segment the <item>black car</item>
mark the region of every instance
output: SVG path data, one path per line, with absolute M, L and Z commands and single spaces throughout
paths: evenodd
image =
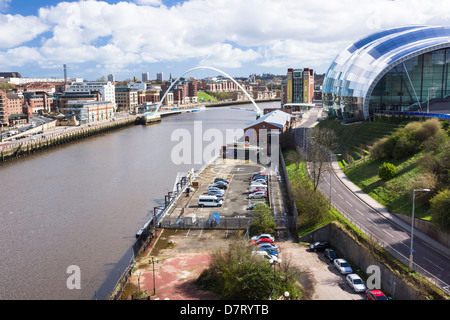
M 221 189 L 227 189 L 227 184 L 223 182 L 218 182 L 211 184 L 210 188 L 211 187 L 215 187 Z
M 314 251 L 322 251 L 329 247 L 330 246 L 328 242 L 320 241 L 319 242 L 315 242 L 310 244 L 310 249 Z
M 214 183 L 221 182 L 223 182 L 227 184 L 230 182 L 229 180 L 224 178 L 221 178 L 217 177 L 219 178 L 215 178 Z
M 324 256 L 329 259 L 329 262 L 334 262 L 332 261 L 335 261 L 333 260 L 338 258 L 336 252 L 330 248 L 326 248 L 324 251 Z

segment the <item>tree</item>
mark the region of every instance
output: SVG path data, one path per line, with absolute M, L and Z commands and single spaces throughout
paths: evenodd
M 437 195 L 430 200 L 431 206 L 431 210 L 432 222 L 440 229 L 444 231 L 450 231 L 450 189 L 445 189 L 437 194 Z
M 395 177 L 397 173 L 396 171 L 396 167 L 393 164 L 384 162 L 379 168 L 379 176 L 381 179 L 386 181 L 391 179 Z
M 311 177 L 313 184 L 313 190 L 316 191 L 318 187 L 322 174 L 327 171 L 331 170 L 330 163 L 330 156 L 329 151 L 334 151 L 337 147 L 337 137 L 335 131 L 331 129 L 327 128 L 314 127 L 311 132 L 311 138 L 307 138 L 307 159 L 309 163 L 309 168 L 311 173 Z
M 251 222 L 250 229 L 249 231 L 251 235 L 258 235 L 264 233 L 274 234 L 275 232 L 276 224 L 273 218 L 271 210 L 266 204 L 259 204 L 254 207 Z

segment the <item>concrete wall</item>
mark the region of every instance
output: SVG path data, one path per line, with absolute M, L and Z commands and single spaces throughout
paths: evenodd
M 367 274 L 367 267 L 374 265 L 380 267 L 380 274 L 381 290 L 394 299 L 399 300 L 423 300 L 424 298 L 420 293 L 420 291 L 405 282 L 396 274 L 386 266 L 378 261 L 368 249 L 362 246 L 335 224 L 331 223 L 306 235 L 301 237 L 300 241 L 305 242 L 324 241 L 328 241 L 337 252 L 339 257 L 347 260 L 352 266 L 357 274 L 370 276 L 372 274 Z

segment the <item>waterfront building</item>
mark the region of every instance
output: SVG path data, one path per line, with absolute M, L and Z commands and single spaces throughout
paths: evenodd
M 17 123 L 18 115 L 23 115 L 23 110 L 22 106 L 23 104 L 23 99 L 18 95 L 14 93 L 8 93 L 0 89 L 0 127 L 12 125 Z M 25 123 L 27 120 L 25 117 Z M 18 118 L 23 118 L 22 116 Z
M 23 92 L 24 102 L 31 110 L 29 111 L 32 113 L 43 113 L 41 112 L 49 113 L 54 110 L 54 99 L 53 94 L 49 94 L 46 92 L 31 92 L 27 91 Z
M 135 111 L 139 103 L 138 97 L 138 93 L 139 89 L 132 86 L 125 85 L 121 86 L 115 86 L 115 97 L 117 109 L 119 111 L 137 112 Z
M 330 114 L 348 121 L 372 120 L 376 112 L 427 111 L 428 104 L 445 103 L 448 109 L 450 97 L 449 68 L 450 58 L 450 28 L 435 26 L 404 26 L 381 31 L 370 35 L 351 44 L 337 56 L 328 70 L 323 83 L 322 94 L 323 107 Z
M 115 76 L 113 74 L 109 74 L 107 77 L 109 83 L 110 82 L 114 84 L 115 84 Z
M 61 110 L 65 117 L 70 120 L 74 117 L 80 124 L 84 124 L 93 123 L 114 118 L 115 110 L 115 106 L 111 102 L 107 101 L 84 101 L 81 100 L 77 101 L 69 101 L 66 107 Z
M 156 75 L 156 80 L 160 82 L 164 81 L 163 72 L 158 72 Z
M 109 82 L 75 82 L 68 86 L 66 92 L 71 93 L 91 93 L 96 92 L 100 93 L 101 101 L 107 101 L 111 102 L 116 107 L 115 94 L 115 87 L 112 83 L 108 81 Z

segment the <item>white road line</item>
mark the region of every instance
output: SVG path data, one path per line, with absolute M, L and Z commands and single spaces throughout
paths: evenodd
M 346 200 L 345 202 L 352 207 L 354 206 L 349 202 Z
M 373 222 L 370 218 L 367 218 L 368 222 L 369 221 L 376 226 L 377 226 L 377 224 Z
M 445 270 L 434 263 L 430 260 L 424 257 L 422 257 L 430 263 L 433 264 L 433 265 L 441 270 Z
M 331 189 L 335 192 L 338 192 L 333 188 Z
M 345 199 L 341 196 L 338 192 L 338 196 L 342 199 Z
M 362 216 L 364 216 L 364 214 L 357 209 L 354 209 Z
M 191 229 L 189 229 L 186 235 L 187 238 L 189 234 L 191 230 Z
M 201 229 L 199 236 L 200 237 L 201 237 L 203 229 Z
M 395 237 L 384 229 L 381 230 L 384 232 L 393 238 Z

